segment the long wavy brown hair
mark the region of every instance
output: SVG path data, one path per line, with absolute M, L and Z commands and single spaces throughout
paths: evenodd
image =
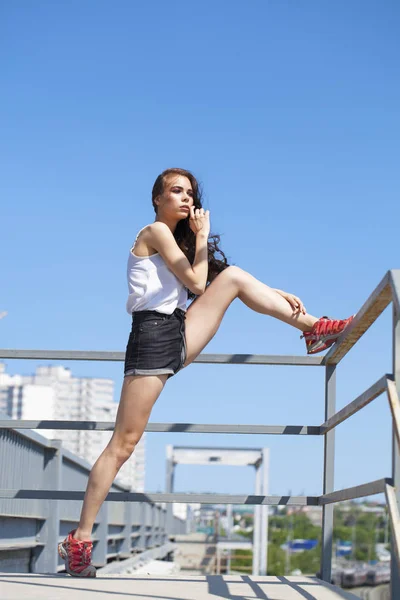
M 195 208 L 202 208 L 202 190 L 198 182 L 192 173 L 184 169 L 176 168 L 171 168 L 162 172 L 157 178 L 153 186 L 152 193 L 152 201 L 155 212 L 157 215 L 157 206 L 154 200 L 164 192 L 164 186 L 166 178 L 171 175 L 180 175 L 188 178 L 191 184 L 193 192 L 193 202 Z M 219 234 L 210 234 L 208 241 L 208 271 L 207 284 L 211 283 L 219 273 L 229 266 L 227 259 L 223 251 L 219 248 L 220 238 Z M 186 219 L 179 221 L 174 234 L 176 242 L 192 265 L 195 257 L 195 235 L 189 225 L 189 216 Z M 196 295 L 188 290 L 189 298 L 193 299 Z

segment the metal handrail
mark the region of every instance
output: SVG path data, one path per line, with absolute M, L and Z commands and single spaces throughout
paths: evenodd
M 239 354 L 209 354 L 205 353 L 200 355 L 192 362 L 202 364 L 232 364 L 236 365 L 240 364 L 294 366 L 324 366 L 323 362 L 324 358 L 311 356 L 279 355 Z M 86 361 L 100 361 L 123 362 L 125 357 L 125 353 L 117 351 L 92 351 L 70 350 L 49 350 L 27 349 L 0 349 L 0 359 L 10 359 L 63 360 Z
M 261 425 L 211 424 L 174 423 L 148 423 L 145 429 L 146 432 L 169 433 L 173 432 L 186 433 L 229 434 L 241 434 L 296 435 L 308 435 L 317 436 L 323 433 L 320 426 L 294 425 Z M 44 429 L 75 430 L 109 431 L 114 429 L 115 423 L 112 421 L 72 421 L 50 420 L 22 420 L 10 419 L 4 420 L 0 419 L 0 429 Z
M 293 435 L 323 435 L 355 414 L 379 396 L 386 391 L 391 409 L 396 435 L 400 446 L 400 405 L 396 387 L 393 377 L 387 374 L 374 384 L 354 400 L 348 404 L 319 426 L 301 425 L 266 425 L 212 424 L 176 423 L 150 423 L 145 427 L 145 432 L 172 433 L 170 432 L 191 433 L 244 434 Z M 49 429 L 72 430 L 85 430 L 104 431 L 113 430 L 115 423 L 111 421 L 78 421 L 9 419 L 5 420 L 0 420 L 0 429 Z
M 400 408 L 395 379 L 400 367 L 400 270 L 393 270 L 388 272 L 358 312 L 353 321 L 326 355 L 322 358 L 314 357 L 241 354 L 202 354 L 194 362 L 206 364 L 238 364 L 304 366 L 322 366 L 326 368 L 326 417 L 322 426 L 276 426 L 173 423 L 149 423 L 145 431 L 169 432 L 174 431 L 190 433 L 252 433 L 296 435 L 324 435 L 325 443 L 324 474 L 324 493 L 320 496 L 301 497 L 279 496 L 251 496 L 180 494 L 142 494 L 110 492 L 106 500 L 145 502 L 215 502 L 231 504 L 283 504 L 318 505 L 323 507 L 323 529 L 322 578 L 330 579 L 330 566 L 333 514 L 331 505 L 339 501 L 385 492 L 393 531 L 393 546 L 397 564 L 392 566 L 396 589 L 400 594 L 400 520 L 397 499 L 397 487 L 400 483 Z M 367 405 L 386 390 L 392 415 L 394 436 L 397 441 L 393 456 L 394 463 L 393 472 L 397 480 L 383 479 L 343 490 L 333 491 L 334 430 L 341 423 Z M 384 310 L 393 301 L 394 313 L 394 375 L 386 375 L 337 413 L 334 409 L 335 385 L 335 368 Z M 0 358 L 124 361 L 124 352 L 73 351 L 0 349 Z M 113 427 L 112 422 L 76 421 L 19 421 L 0 420 L 0 428 L 11 429 L 37 428 L 46 429 L 82 429 L 107 430 Z M 40 497 L 64 499 L 83 499 L 83 492 L 42 490 L 2 490 L 0 497 L 9 498 L 25 498 Z
M 381 493 L 385 493 L 387 484 L 392 485 L 392 479 L 384 478 L 375 481 L 317 496 L 297 496 L 283 495 L 279 496 L 219 494 L 211 493 L 202 494 L 190 493 L 153 493 L 123 492 L 109 492 L 105 501 L 114 502 L 165 503 L 235 504 L 242 505 L 298 506 L 320 506 Z M 21 499 L 58 500 L 79 501 L 83 500 L 85 492 L 80 490 L 6 489 L 0 491 L 0 499 Z
M 400 314 L 400 270 L 392 270 L 387 272 L 381 281 L 361 308 L 357 313 L 353 321 L 343 333 L 335 344 L 328 352 L 323 359 L 323 365 L 337 365 L 376 320 L 393 300 L 397 313 Z

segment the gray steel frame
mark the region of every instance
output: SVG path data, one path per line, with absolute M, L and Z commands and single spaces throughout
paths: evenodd
M 399 567 L 400 529 L 399 507 L 400 499 L 400 407 L 399 403 L 400 385 L 400 270 L 392 270 L 387 272 L 381 282 L 358 312 L 354 320 L 331 349 L 323 358 L 311 357 L 236 354 L 228 355 L 202 354 L 196 359 L 196 363 L 270 365 L 323 366 L 326 371 L 325 398 L 325 421 L 319 426 L 295 425 L 290 426 L 201 424 L 181 423 L 154 423 L 147 426 L 146 431 L 168 432 L 175 431 L 190 433 L 225 433 L 240 434 L 257 433 L 285 435 L 324 435 L 324 447 L 323 495 L 316 497 L 207 495 L 201 494 L 138 494 L 126 492 L 110 492 L 107 501 L 160 502 L 187 502 L 239 504 L 271 504 L 321 505 L 323 512 L 321 578 L 329 582 L 331 575 L 333 512 L 333 504 L 344 500 L 376 494 L 382 492 L 386 494 L 392 529 L 392 558 L 391 599 L 400 598 L 400 571 Z M 393 437 L 392 478 L 380 480 L 344 490 L 334 491 L 334 428 L 385 391 L 387 392 L 393 420 Z M 393 374 L 384 376 L 366 391 L 340 411 L 335 412 L 336 378 L 336 366 L 391 302 L 393 303 Z M 0 358 L 5 358 L 124 361 L 123 352 L 58 351 L 2 349 L 0 353 Z M 114 423 L 106 422 L 16 421 L 2 420 L 0 427 L 6 429 L 45 428 L 86 429 L 101 430 L 112 429 Z M 3 490 L 0 494 L 1 498 L 32 498 L 61 499 L 82 499 L 84 492 L 74 491 Z
M 16 560 L 15 566 L 29 569 L 36 573 L 53 573 L 66 567 L 57 553 L 57 545 L 78 521 L 81 505 L 70 497 L 68 502 L 56 502 L 44 496 L 43 489 L 56 495 L 58 490 L 81 490 L 80 501 L 83 496 L 91 468 L 89 463 L 65 449 L 59 440 L 50 440 L 33 431 L 5 429 L 0 432 L 0 481 L 4 487 L 32 488 L 38 492 L 37 498 L 32 501 L 32 495 L 17 492 L 12 499 L 6 492 L 0 498 L 0 551 L 6 551 L 8 560 Z M 166 557 L 171 551 L 168 537 L 170 533 L 179 534 L 186 532 L 186 523 L 175 516 L 168 529 L 166 523 L 166 510 L 147 499 L 146 503 L 120 503 L 104 504 L 96 518 L 93 533 L 93 563 L 98 567 L 103 567 L 110 558 L 126 559 L 139 551 L 143 561 L 148 554 L 143 553 L 156 548 L 158 556 Z M 111 486 L 112 493 L 125 493 L 130 490 L 116 479 Z
M 247 466 L 254 467 L 255 471 L 255 496 L 264 495 L 265 500 L 268 490 L 269 448 L 207 447 L 189 446 L 178 446 L 168 445 L 166 449 L 166 491 L 169 497 L 173 494 L 176 467 L 181 464 L 210 465 L 211 459 L 215 465 Z M 252 576 L 267 574 L 268 515 L 267 500 L 254 508 Z M 167 505 L 167 524 L 173 520 L 173 509 L 172 505 Z M 232 522 L 232 504 L 227 504 L 228 521 Z M 228 538 L 232 530 L 232 524 L 228 524 L 227 529 Z

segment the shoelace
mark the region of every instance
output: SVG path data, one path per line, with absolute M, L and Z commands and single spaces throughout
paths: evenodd
M 320 323 L 320 327 L 317 327 L 317 333 L 320 335 L 330 335 L 338 333 L 340 330 L 344 322 L 341 320 L 322 320 Z
M 81 564 L 86 565 L 90 564 L 90 558 L 89 545 L 85 543 L 82 550 L 81 563 Z
M 334 320 L 327 316 L 323 316 L 316 322 L 312 330 L 308 334 L 309 339 L 317 338 L 323 335 L 330 335 L 336 333 L 338 328 L 341 326 L 342 320 Z M 300 338 L 301 339 L 305 337 L 304 333 Z
M 69 548 L 71 548 L 71 556 L 70 558 L 71 566 L 74 567 L 81 565 L 87 566 L 90 562 L 91 559 L 90 554 L 91 544 L 83 543 L 81 544 L 75 544 Z

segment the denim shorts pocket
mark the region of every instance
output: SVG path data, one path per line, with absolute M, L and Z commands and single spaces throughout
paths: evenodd
M 138 330 L 142 333 L 150 331 L 156 331 L 161 327 L 169 322 L 168 320 L 156 317 L 150 319 L 148 319 L 142 322 L 138 325 Z

